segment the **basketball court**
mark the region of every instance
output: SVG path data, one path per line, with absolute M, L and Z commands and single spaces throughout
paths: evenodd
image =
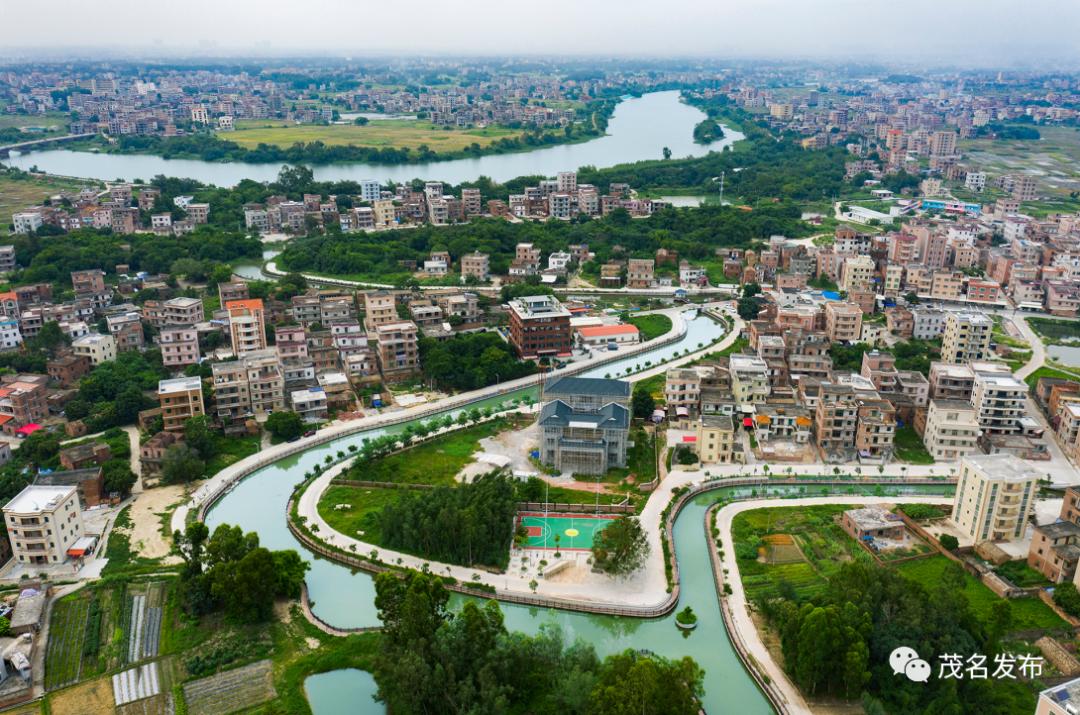
M 607 526 L 615 518 L 609 515 L 567 515 L 535 513 L 519 513 L 520 523 L 526 527 L 528 534 L 524 547 L 530 549 L 588 550 L 592 547 L 595 534 Z M 556 534 L 559 538 L 557 544 L 555 538 Z

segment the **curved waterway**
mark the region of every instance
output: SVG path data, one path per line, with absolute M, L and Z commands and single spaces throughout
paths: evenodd
M 538 175 L 553 176 L 559 171 L 573 170 L 585 166 L 603 167 L 649 159 L 661 159 L 665 147 L 670 148 L 673 157 L 701 156 L 711 151 L 717 151 L 744 137 L 741 133 L 725 127 L 725 138 L 707 145 L 693 143 L 693 127 L 706 116 L 701 110 L 681 102 L 677 91 L 663 91 L 625 100 L 618 105 L 610 119 L 604 136 L 581 143 L 557 145 L 529 151 L 437 162 L 400 164 L 341 163 L 313 166 L 315 179 L 325 181 L 373 179 L 403 182 L 418 178 L 443 181 L 455 184 L 485 176 L 499 182 L 521 176 Z M 157 175 L 195 179 L 206 184 L 231 187 L 243 179 L 266 181 L 275 179 L 280 169 L 280 163 L 213 162 L 188 159 L 171 159 L 150 155 L 113 154 L 53 149 L 13 156 L 1 162 L 27 170 L 36 166 L 38 170 L 58 175 L 93 178 L 105 181 L 142 179 L 148 180 Z
M 646 649 L 669 658 L 692 656 L 706 672 L 704 706 L 710 714 L 734 712 L 744 715 L 773 712 L 769 703 L 743 668 L 724 630 L 709 561 L 703 522 L 705 509 L 719 496 L 749 495 L 750 488 L 728 488 L 702 495 L 686 506 L 674 526 L 676 554 L 680 564 L 681 585 L 679 609 L 689 604 L 699 616 L 699 627 L 686 638 L 673 624 L 674 615 L 652 620 L 603 616 L 501 603 L 508 629 L 534 634 L 546 623 L 560 626 L 568 643 L 578 637 L 590 643 L 601 656 L 631 648 Z M 306 579 L 316 615 L 342 628 L 377 625 L 372 578 L 367 574 L 313 556 L 296 541 L 286 527 L 285 508 L 294 485 L 303 479 L 303 474 L 330 454 L 387 431 L 380 429 L 350 435 L 267 466 L 241 482 L 208 513 L 206 522 L 211 529 L 225 522 L 259 534 L 262 544 L 272 549 L 294 548 L 312 564 Z M 688 321 L 688 331 L 682 340 L 649 353 L 602 366 L 584 375 L 598 377 L 640 365 L 648 358 L 655 364 L 683 350 L 722 336 L 723 327 L 701 314 Z M 770 489 L 771 494 L 819 493 L 816 487 L 777 486 Z M 333 703 L 320 706 L 316 695 L 311 702 L 316 715 L 334 715 Z M 309 693 L 329 688 L 309 678 Z M 474 404 L 485 406 L 509 399 L 506 395 Z M 450 605 L 457 608 L 464 597 L 455 594 Z M 513 396 L 535 395 L 535 390 L 524 390 Z M 886 494 L 909 490 L 893 489 Z

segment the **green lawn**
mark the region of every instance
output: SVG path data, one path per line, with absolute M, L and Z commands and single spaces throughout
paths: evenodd
M 637 382 L 633 385 L 635 390 L 644 390 L 653 396 L 654 400 L 658 406 L 665 404 L 664 393 L 666 378 L 665 374 L 661 373 Z
M 482 424 L 449 433 L 390 456 L 354 466 L 348 470 L 346 478 L 357 480 L 400 483 L 453 485 L 458 472 L 472 461 L 473 454 L 480 449 L 480 440 L 508 428 L 512 423 L 507 418 L 499 418 Z
M 913 427 L 905 426 L 896 430 L 894 444 L 896 457 L 906 462 L 914 464 L 933 464 L 935 460 L 926 449 L 922 440 Z
M 641 341 L 647 341 L 659 337 L 671 331 L 672 327 L 672 321 L 668 316 L 661 314 L 650 314 L 648 315 L 628 316 L 627 322 L 637 327 L 641 334 Z
M 260 435 L 228 437 L 220 434 L 215 434 L 214 440 L 216 453 L 206 464 L 206 476 L 212 476 L 224 468 L 258 452 L 260 448 Z
M 714 352 L 711 352 L 696 360 L 689 364 L 693 365 L 707 363 L 715 360 L 719 358 L 742 352 L 749 344 L 747 338 L 741 335 L 725 348 Z
M 732 531 L 741 579 L 749 600 L 779 596 L 790 587 L 799 599 L 811 598 L 825 588 L 827 578 L 853 557 L 858 549 L 857 544 L 834 522 L 833 517 L 852 507 L 848 505 L 823 505 L 806 507 L 772 507 L 741 512 L 733 520 Z M 791 535 L 804 560 L 789 559 L 784 562 L 768 563 L 762 554 L 765 547 L 764 537 L 771 535 Z M 795 550 L 788 548 L 793 557 Z
M 1067 628 L 1068 624 L 1055 614 L 1051 608 L 1037 598 L 1010 599 L 1013 617 L 1013 629 L 1018 630 L 1049 629 Z M 946 557 L 938 555 L 901 564 L 896 567 L 899 573 L 924 585 L 928 590 L 932 590 L 941 581 L 944 571 L 951 563 Z M 965 571 L 965 585 L 963 593 L 976 616 L 985 621 L 989 619 L 991 609 L 1000 599 L 991 590 Z
M 395 502 L 406 494 L 406 489 L 384 489 L 331 485 L 323 494 L 318 503 L 318 512 L 333 529 L 345 535 L 378 545 L 381 544 L 381 535 L 377 519 L 369 519 L 370 515 L 378 514 L 385 505 Z M 338 505 L 348 505 L 348 508 L 337 509 Z

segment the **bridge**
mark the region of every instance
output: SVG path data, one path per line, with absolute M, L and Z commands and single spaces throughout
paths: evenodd
M 0 146 L 0 158 L 4 158 L 9 157 L 11 151 L 29 151 L 53 144 L 56 144 L 88 138 L 95 136 L 95 132 L 72 134 L 54 137 L 48 137 L 2 146 Z

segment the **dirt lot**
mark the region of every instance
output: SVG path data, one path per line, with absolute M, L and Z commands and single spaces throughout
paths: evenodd
M 50 710 L 53 715 L 112 715 L 115 711 L 111 679 L 107 676 L 83 683 L 52 694 L 49 700 Z
M 169 486 L 157 487 L 143 491 L 136 498 L 131 507 L 132 530 L 130 535 L 132 547 L 143 557 L 152 558 L 164 557 L 168 555 L 171 547 L 170 541 L 162 535 L 161 515 L 186 497 L 183 485 Z

